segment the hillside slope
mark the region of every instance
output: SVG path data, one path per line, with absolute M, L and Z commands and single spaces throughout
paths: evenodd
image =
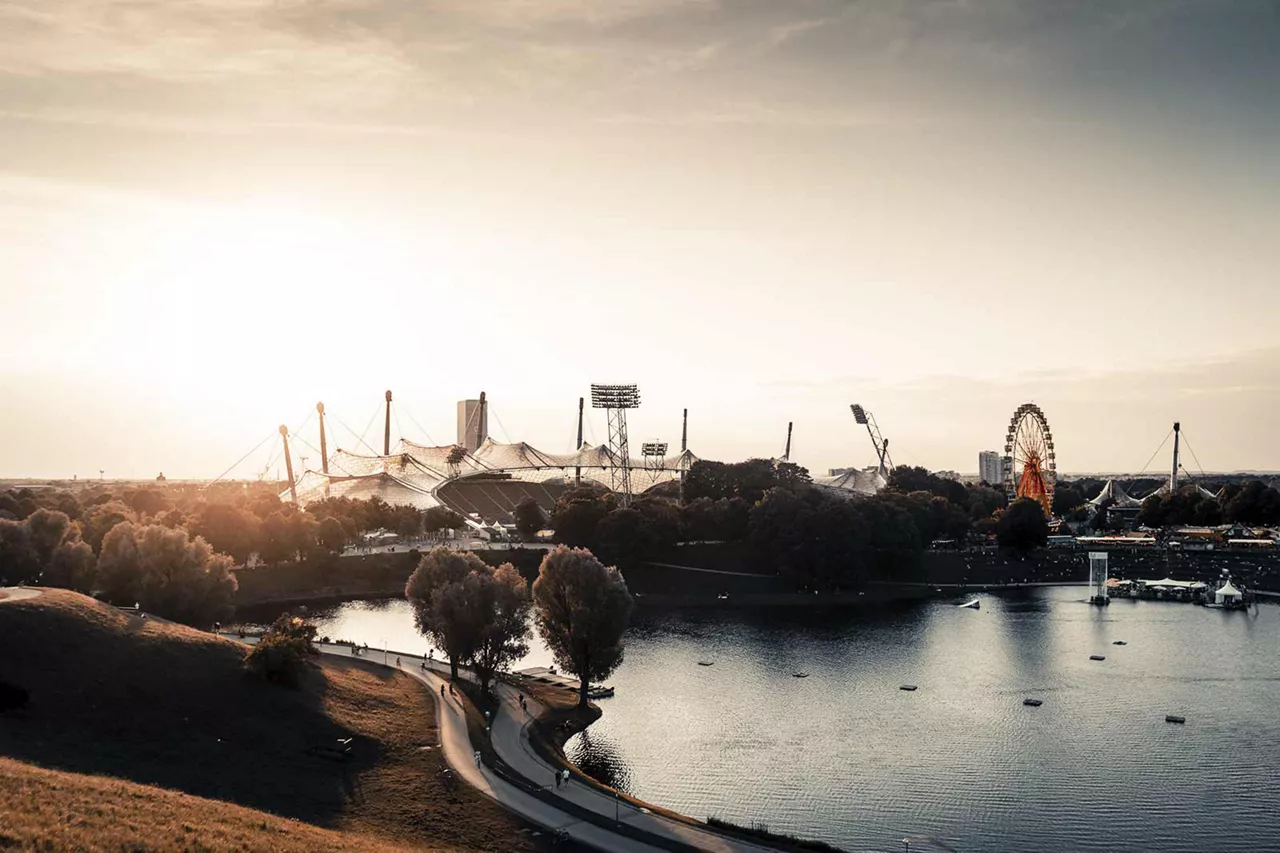
M 96 777 L 44 769 L 0 757 L 0 848 L 68 851 L 113 849 L 136 851 L 190 849 L 217 851 L 270 850 L 282 853 L 378 853 L 405 850 L 370 837 L 327 830 L 239 806 L 106 777 Z
M 0 755 L 48 768 L 115 777 L 238 804 L 325 827 L 368 833 L 408 845 L 453 845 L 474 850 L 535 850 L 522 823 L 467 786 L 445 786 L 432 698 L 417 680 L 382 668 L 338 660 L 317 667 L 298 691 L 262 682 L 244 671 L 244 646 L 183 626 L 131 616 L 79 594 L 47 589 L 37 598 L 0 602 L 0 682 L 24 688 L 30 697 L 26 708 L 0 716 Z M 344 765 L 315 754 L 345 737 L 354 737 L 352 760 Z

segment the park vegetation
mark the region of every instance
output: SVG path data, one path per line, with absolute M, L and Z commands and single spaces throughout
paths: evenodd
M 413 609 L 417 629 L 433 641 L 449 660 L 452 679 L 457 680 L 459 665 L 470 665 L 479 679 L 482 691 L 487 693 L 492 677 L 528 652 L 530 599 L 527 583 L 511 563 L 492 568 L 472 553 L 437 547 L 423 555 L 405 587 L 405 594 Z
M 326 498 L 301 509 L 279 500 L 276 485 L 235 483 L 199 488 L 179 484 L 118 489 L 90 488 L 77 492 L 25 488 L 0 492 L 0 585 L 37 584 L 96 594 L 110 603 L 142 607 L 144 611 L 201 628 L 230 617 L 237 584 L 231 569 L 236 566 L 298 562 L 339 553 L 365 533 L 386 529 L 408 538 L 430 537 L 464 526 L 462 516 L 440 506 L 423 511 L 410 506 L 392 506 L 379 499 Z
M 611 675 L 623 661 L 623 635 L 629 623 L 633 600 L 617 567 L 607 567 L 588 550 L 560 546 L 548 553 L 541 563 L 538 577 L 533 586 L 533 599 L 539 632 L 561 668 L 580 679 L 579 708 L 587 707 L 590 684 Z
M 320 651 L 313 644 L 318 629 L 300 616 L 287 613 L 280 616 L 269 626 L 246 656 L 246 667 L 252 672 L 266 680 L 295 688 L 299 686 L 310 667 L 314 665 Z

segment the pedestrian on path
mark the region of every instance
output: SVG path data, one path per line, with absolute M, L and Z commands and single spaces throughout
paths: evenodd
M 397 668 L 401 667 L 401 658 L 397 656 L 396 662 L 396 666 Z
M 567 788 L 568 783 L 570 774 L 567 768 L 562 771 L 562 777 L 563 785 Z
M 561 777 L 559 771 L 553 771 L 555 781 L 555 785 L 557 789 L 561 786 Z
M 444 697 L 445 693 L 445 685 L 442 683 L 440 687 L 440 691 L 442 698 Z
M 482 753 L 478 750 L 474 752 L 475 763 L 477 768 L 480 768 L 482 759 Z

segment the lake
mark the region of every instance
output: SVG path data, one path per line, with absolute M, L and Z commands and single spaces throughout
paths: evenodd
M 626 661 L 612 678 L 617 696 L 600 702 L 604 717 L 565 749 L 586 772 L 644 799 L 700 819 L 711 815 L 831 842 L 849 851 L 899 851 L 908 836 L 913 850 L 1006 851 L 1203 851 L 1280 849 L 1280 607 L 1264 605 L 1255 612 L 1221 612 L 1187 604 L 1121 600 L 1104 609 L 1087 605 L 1082 587 L 1050 587 L 980 596 L 981 610 L 957 609 L 958 599 L 927 601 L 871 614 L 848 611 L 638 610 L 628 635 Z M 325 634 L 417 653 L 429 647 L 415 632 L 406 602 L 352 602 L 312 611 Z M 549 664 L 549 654 L 537 643 L 523 666 Z M 1165 723 L 1166 713 L 1186 716 L 1186 725 Z M 1042 707 L 1024 707 L 1027 696 L 1043 700 Z

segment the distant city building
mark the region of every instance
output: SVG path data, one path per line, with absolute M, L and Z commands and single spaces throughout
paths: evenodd
M 475 451 L 481 442 L 476 439 L 488 438 L 487 407 L 482 408 L 479 399 L 458 400 L 457 407 L 457 444 L 464 446 L 469 451 Z
M 982 451 L 979 455 L 979 479 L 990 485 L 998 485 L 1004 482 L 1005 474 L 1003 458 L 1000 454 L 994 451 Z

